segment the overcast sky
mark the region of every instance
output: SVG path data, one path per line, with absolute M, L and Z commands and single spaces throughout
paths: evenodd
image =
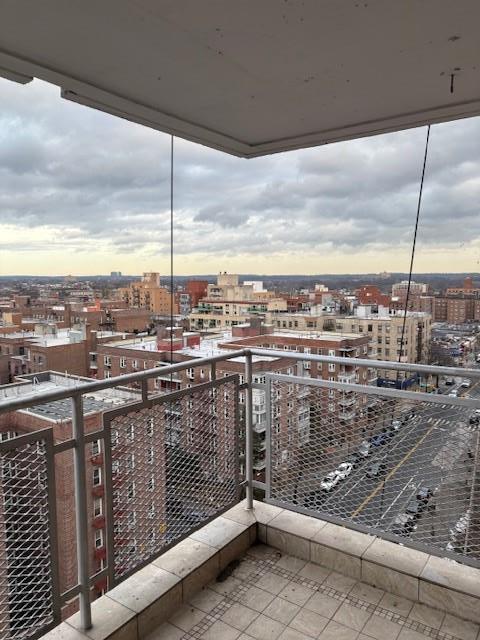
M 180 140 L 175 140 L 175 270 L 177 274 L 201 274 L 221 271 L 275 274 L 407 271 L 426 133 L 424 128 L 245 161 Z M 25 87 L 0 79 L 0 274 L 102 274 L 115 270 L 134 275 L 148 269 L 169 273 L 169 136 L 60 99 L 58 88 L 36 81 Z M 415 266 L 416 271 L 480 271 L 480 145 L 480 117 L 432 127 Z

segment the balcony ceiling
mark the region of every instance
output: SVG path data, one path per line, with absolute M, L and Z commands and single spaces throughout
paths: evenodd
M 240 156 L 249 157 L 332 142 L 480 114 L 480 1 L 468 0 L 240 0 L 3 0 L 0 24 L 0 65 L 11 77 L 11 72 L 37 77 L 60 86 L 65 97 L 142 124 Z M 451 74 L 455 74 L 453 94 L 451 90 Z

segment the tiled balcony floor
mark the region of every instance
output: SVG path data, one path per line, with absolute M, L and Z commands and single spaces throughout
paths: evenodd
M 426 606 L 417 604 L 311 563 L 286 555 L 264 545 L 257 545 L 250 548 L 232 572 L 222 581 L 213 582 L 199 592 L 168 621 L 149 636 L 148 640 L 312 640 L 420 640 L 427 638 L 442 640 L 479 640 L 479 626 Z

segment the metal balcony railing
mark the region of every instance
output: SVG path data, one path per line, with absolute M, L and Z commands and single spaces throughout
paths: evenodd
M 110 588 L 239 500 L 242 484 L 251 507 L 254 488 L 265 491 L 266 501 L 394 540 L 480 567 L 480 432 L 475 411 L 480 409 L 480 399 L 455 397 L 263 372 L 260 358 L 256 375 L 266 383 L 252 383 L 252 361 L 255 355 L 351 365 L 352 359 L 254 348 L 162 367 L 162 377 L 193 367 L 211 367 L 210 381 L 163 395 L 149 395 L 147 381 L 158 377 L 158 368 L 27 396 L 0 393 L 0 414 L 31 408 L 49 402 L 70 399 L 72 410 L 71 435 L 59 442 L 52 427 L 0 442 L 0 477 L 3 500 L 0 504 L 0 635 L 7 640 L 37 636 L 60 621 L 62 606 L 78 597 L 83 628 L 91 626 L 90 603 L 95 587 Z M 105 411 L 101 426 L 94 431 L 84 419 L 84 399 L 94 392 L 130 384 L 141 385 L 139 400 Z M 355 366 L 431 376 L 456 376 L 480 382 L 480 371 L 355 359 Z M 245 362 L 245 382 L 239 385 L 239 375 L 216 378 L 216 363 L 242 356 Z M 67 584 L 59 575 L 67 545 L 76 547 L 77 571 L 75 579 Z M 266 422 L 253 425 L 252 389 L 265 393 Z M 346 392 L 355 398 L 355 420 L 344 422 L 339 402 Z M 67 538 L 64 515 L 65 503 L 76 518 L 73 543 Z M 240 479 L 238 432 L 245 431 L 245 479 Z M 65 478 L 73 478 L 74 495 L 69 503 L 58 499 Z M 260 429 L 265 433 L 265 447 L 257 445 L 254 458 L 253 434 Z M 244 424 L 240 430 L 239 392 L 245 395 Z M 265 482 L 253 479 L 254 472 L 265 470 Z M 334 483 L 323 480 L 330 471 L 337 471 Z M 89 474 L 95 466 L 96 472 L 94 487 Z M 94 457 L 91 443 L 96 441 Z M 288 456 L 283 456 L 288 441 Z

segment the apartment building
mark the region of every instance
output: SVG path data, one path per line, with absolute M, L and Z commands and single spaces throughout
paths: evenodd
M 356 315 L 335 318 L 335 326 L 337 331 L 361 334 L 369 337 L 369 356 L 374 359 L 396 361 L 400 359 L 404 362 L 427 362 L 431 335 L 431 326 L 432 318 L 428 313 L 408 312 L 405 321 L 405 329 L 403 349 L 401 354 L 401 340 L 404 317 L 403 312 L 389 313 L 387 309 L 380 308 L 377 313 L 373 313 L 374 309 L 369 306 L 358 306 Z
M 276 330 L 287 329 L 303 332 L 310 331 L 322 331 L 334 328 L 334 324 L 335 314 L 317 311 L 316 313 L 308 312 L 304 313 L 300 312 L 289 312 L 285 313 L 267 312 L 265 315 L 265 322 L 275 328 Z
M 126 303 L 129 308 L 145 309 L 153 314 L 169 316 L 171 313 L 178 314 L 179 310 L 175 298 L 166 287 L 162 286 L 160 280 L 160 274 L 157 272 L 148 272 L 143 274 L 141 281 L 131 283 L 129 287 L 121 288 L 117 290 L 117 295 Z
M 265 290 L 256 283 L 240 284 L 238 275 L 234 274 L 220 273 L 217 278 L 217 284 L 208 284 L 206 297 L 199 299 L 197 306 L 189 316 L 190 330 L 219 330 L 228 329 L 233 326 L 246 323 L 253 315 L 264 315 L 269 312 L 287 311 L 287 303 L 285 299 L 277 297 L 275 293 Z
M 9 378 L 10 383 L 17 376 L 51 370 L 66 372 L 72 375 L 86 376 L 95 374 L 90 354 L 94 353 L 99 343 L 121 337 L 125 334 L 107 331 L 101 332 L 92 331 L 87 324 L 77 330 L 71 329 L 59 329 L 55 323 L 37 323 L 33 331 L 12 332 L 0 336 L 0 356 L 8 356 Z
M 170 329 L 158 328 L 156 336 L 136 337 L 124 338 L 107 342 L 98 346 L 95 356 L 95 361 L 97 369 L 97 377 L 101 379 L 108 378 L 149 369 L 164 367 L 172 362 L 180 362 L 181 358 L 172 358 L 171 350 L 176 353 L 187 347 L 193 348 L 200 343 L 199 333 L 185 332 L 180 328 L 175 328 L 173 340 L 170 340 Z M 179 388 L 187 383 L 186 374 L 178 374 L 162 376 L 160 370 L 158 377 L 148 380 L 147 384 L 150 391 L 162 392 Z
M 329 442 L 332 452 L 339 448 L 360 442 L 364 434 L 368 405 L 368 398 L 357 393 L 322 389 L 312 390 L 292 383 L 274 393 L 274 401 L 282 402 L 283 396 L 287 393 L 286 406 L 273 407 L 272 426 L 278 436 L 274 462 L 277 466 L 289 462 L 292 438 L 296 437 L 296 445 L 307 442 L 312 428 L 319 429 L 325 442 Z M 274 331 L 252 336 L 248 326 L 237 326 L 232 329 L 232 341 L 220 343 L 221 348 L 237 348 L 254 347 L 340 357 L 368 357 L 368 337 L 349 334 L 323 333 L 310 332 L 306 334 L 298 332 Z M 286 364 L 287 374 L 324 379 L 334 382 L 369 384 L 369 371 L 367 367 L 345 364 L 304 362 L 298 365 L 290 359 L 290 365 Z M 260 389 L 253 389 L 253 415 L 254 429 L 259 433 L 264 433 L 264 425 L 267 419 L 265 397 L 265 392 Z M 261 448 L 263 442 L 261 437 L 256 444 Z
M 480 294 L 480 288 L 475 288 L 474 285 L 472 276 L 468 276 L 464 279 L 463 286 L 459 287 L 451 287 L 447 288 L 445 293 L 447 296 L 452 295 L 464 294 L 471 295 L 475 295 L 477 298 Z
M 4 510 L 0 517 L 7 520 L 20 508 L 26 522 L 24 532 L 17 513 L 13 519 L 16 529 L 8 530 L 3 542 L 2 554 L 10 576 L 18 575 L 15 593 L 9 594 L 13 604 L 10 609 L 10 625 L 20 632 L 20 625 L 28 623 L 22 611 L 18 610 L 18 622 L 15 618 L 15 599 L 21 602 L 37 588 L 41 592 L 49 582 L 49 574 L 39 574 L 34 561 L 26 567 L 21 554 L 14 552 L 21 539 L 38 539 L 38 545 L 42 545 L 41 526 L 35 534 L 36 520 L 40 519 L 42 506 L 35 498 L 38 492 L 31 482 L 44 482 L 40 474 L 44 464 L 43 448 L 39 447 L 23 458 L 29 462 L 27 466 L 19 463 L 14 453 L 2 466 L 4 495 L 0 509 Z M 77 574 L 73 456 L 70 451 L 55 456 L 55 480 L 60 589 L 65 591 L 77 584 Z M 101 441 L 94 441 L 88 447 L 86 462 L 90 576 L 103 568 L 106 555 L 103 449 Z M 70 399 L 38 405 L 30 408 L 0 415 L 0 438 L 6 439 L 48 428 L 53 430 L 54 443 L 60 443 L 72 437 L 72 420 Z M 111 389 L 86 396 L 84 400 L 85 430 L 87 434 L 100 428 L 104 411 L 138 399 L 138 394 L 128 390 Z M 25 376 L 12 385 L 0 388 L 0 398 L 41 393 L 46 390 L 77 385 L 80 378 L 49 371 L 41 374 Z M 122 447 L 120 436 L 116 454 L 118 474 L 131 463 L 128 450 Z M 159 508 L 164 503 L 163 496 L 164 478 L 159 476 L 152 499 Z M 107 585 L 103 578 L 92 586 L 92 598 L 101 595 Z M 76 611 L 76 602 L 72 601 L 64 607 L 64 617 Z M 163 455 L 162 442 L 152 442 L 157 457 Z M 143 487 L 140 480 L 136 487 L 137 492 L 148 492 L 148 476 Z M 160 464 L 152 467 L 152 473 L 162 473 Z M 128 497 L 121 508 L 128 509 Z M 35 552 L 33 546 L 28 554 Z
M 405 300 L 407 294 L 408 286 L 408 280 L 407 280 L 392 284 L 392 297 L 397 297 L 403 300 Z M 428 294 L 430 288 L 428 284 L 412 281 L 410 283 L 410 296 L 419 296 Z
M 197 306 L 200 299 L 207 296 L 208 281 L 204 280 L 189 280 L 186 285 L 185 288 L 186 293 L 189 295 L 191 308 L 193 309 Z

